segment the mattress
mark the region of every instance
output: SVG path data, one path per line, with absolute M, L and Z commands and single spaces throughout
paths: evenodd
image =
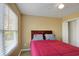
M 31 43 L 30 47 L 31 49 L 31 55 L 34 56 L 79 56 L 79 48 L 71 45 L 69 44 L 67 44 L 61 41 L 57 40 L 32 40 Z

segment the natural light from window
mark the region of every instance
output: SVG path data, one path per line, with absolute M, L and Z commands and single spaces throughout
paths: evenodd
M 18 41 L 18 16 L 5 4 L 0 4 L 0 55 L 6 55 L 10 54 L 17 45 Z

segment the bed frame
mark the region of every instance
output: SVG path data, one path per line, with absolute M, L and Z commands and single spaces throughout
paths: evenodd
M 52 30 L 32 30 L 31 33 L 31 41 L 33 39 L 33 35 L 36 34 L 43 34 L 43 39 L 45 40 L 45 36 L 44 35 L 47 34 L 53 34 Z

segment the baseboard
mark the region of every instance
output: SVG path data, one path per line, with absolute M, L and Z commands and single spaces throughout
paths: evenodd
M 26 49 L 22 49 L 22 51 L 30 51 L 30 48 Z
M 19 57 L 21 55 L 22 51 L 30 51 L 30 48 L 26 49 L 21 49 L 18 55 Z
M 18 55 L 19 57 L 21 55 L 22 51 L 22 49 L 21 49 Z

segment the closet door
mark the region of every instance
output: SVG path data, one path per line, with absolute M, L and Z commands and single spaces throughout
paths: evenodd
M 74 46 L 79 47 L 79 19 L 75 19 L 72 21 L 65 21 L 63 22 L 62 31 L 62 36 L 63 42 L 68 43 Z
M 76 36 L 77 30 L 76 32 L 77 29 L 76 24 L 77 26 L 76 20 L 74 21 L 70 21 L 69 24 L 69 43 L 72 45 L 76 46 L 77 42 L 76 41 Z
M 76 22 L 76 29 L 77 27 L 76 32 L 76 46 L 79 47 L 79 19 L 77 19 Z

